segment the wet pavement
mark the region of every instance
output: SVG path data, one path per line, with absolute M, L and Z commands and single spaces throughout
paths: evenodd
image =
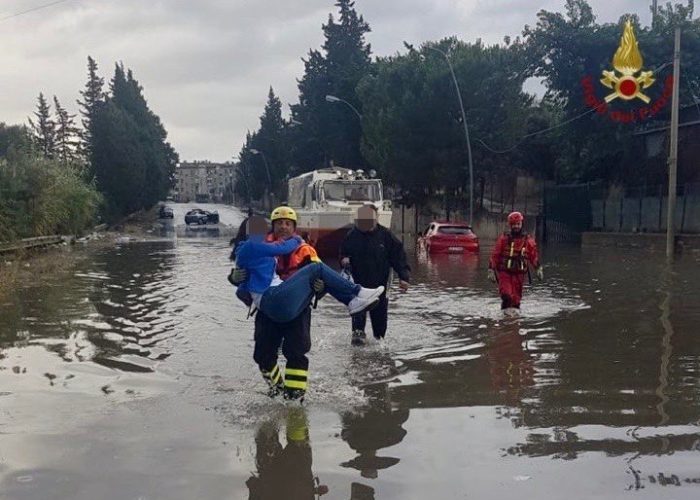
M 151 241 L 124 241 L 111 248 L 77 248 L 70 268 L 23 284 L 0 302 L 0 499 L 308 499 L 350 499 L 503 498 L 516 494 L 523 498 L 697 498 L 700 493 L 700 300 L 700 254 L 685 255 L 669 270 L 660 258 L 645 252 L 549 247 L 544 250 L 546 282 L 527 288 L 521 319 L 503 319 L 495 291 L 485 279 L 487 248 L 478 256 L 411 256 L 415 284 L 407 294 L 390 291 L 390 325 L 386 340 L 358 348 L 349 346 L 349 322 L 341 306 L 326 298 L 313 314 L 310 392 L 303 407 L 270 400 L 252 359 L 252 324 L 227 281 L 228 238 L 179 228 Z M 243 216 L 233 208 L 219 207 L 223 225 L 236 226 Z M 175 226 L 188 207 L 175 204 Z

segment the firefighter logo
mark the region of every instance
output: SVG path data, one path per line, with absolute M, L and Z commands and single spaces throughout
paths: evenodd
M 604 98 L 605 102 L 609 103 L 618 98 L 627 101 L 638 99 L 649 105 L 651 99 L 642 92 L 655 83 L 652 71 L 641 71 L 643 67 L 643 60 L 630 19 L 626 21 L 620 44 L 613 58 L 613 71 L 603 71 L 603 77 L 601 83 L 614 91 Z

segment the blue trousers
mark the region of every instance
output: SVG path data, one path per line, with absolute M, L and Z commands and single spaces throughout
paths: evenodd
M 298 316 L 310 305 L 314 295 L 314 291 L 312 285 L 315 280 L 320 279 L 324 281 L 326 291 L 336 299 L 346 305 L 357 295 L 361 287 L 341 277 L 336 271 L 322 263 L 312 263 L 303 267 L 278 286 L 268 288 L 263 294 L 260 304 L 260 310 L 271 319 L 276 322 L 282 323 L 290 321 Z

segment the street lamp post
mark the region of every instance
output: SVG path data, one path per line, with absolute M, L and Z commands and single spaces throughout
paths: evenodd
M 469 224 L 473 226 L 473 167 L 471 146 L 467 121 L 460 90 L 453 67 L 447 54 L 443 51 L 434 47 L 424 46 L 424 48 L 434 51 L 443 56 L 449 68 L 453 81 L 460 107 L 467 145 L 469 173 Z
M 271 211 L 272 207 L 271 205 L 272 188 L 272 184 L 269 166 L 265 155 L 262 151 L 255 149 L 251 148 L 249 151 L 253 154 L 262 156 L 266 171 L 268 182 L 268 207 Z
M 250 185 L 247 172 L 245 171 L 245 167 L 241 168 L 241 175 L 246 185 L 247 197 L 248 204 L 250 205 L 252 199 Z
M 345 100 L 332 95 L 326 95 L 325 100 L 330 103 L 342 102 L 351 108 L 361 121 L 362 121 L 362 116 L 359 112 L 352 104 Z

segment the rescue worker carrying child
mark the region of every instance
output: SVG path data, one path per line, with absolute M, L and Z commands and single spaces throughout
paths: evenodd
M 307 389 L 309 360 L 306 355 L 311 348 L 311 308 L 306 308 L 298 317 L 289 322 L 283 323 L 275 322 L 258 310 L 255 317 L 255 344 L 253 357 L 270 389 L 269 394 L 273 396 L 282 393 L 286 399 L 303 399 Z M 315 250 L 309 244 L 302 244 L 293 253 L 278 258 L 276 271 L 282 280 L 287 279 L 303 266 L 320 260 Z M 272 232 L 266 238 L 267 242 L 281 241 L 293 236 L 296 232 L 297 214 L 292 208 L 282 205 L 271 212 Z M 246 280 L 247 273 L 244 269 L 238 268 L 233 270 L 229 279 L 236 286 Z M 287 361 L 284 376 L 278 364 L 278 353 L 280 346 Z M 316 294 L 322 295 L 325 287 L 321 279 L 313 283 Z M 251 300 L 248 296 L 248 306 Z

